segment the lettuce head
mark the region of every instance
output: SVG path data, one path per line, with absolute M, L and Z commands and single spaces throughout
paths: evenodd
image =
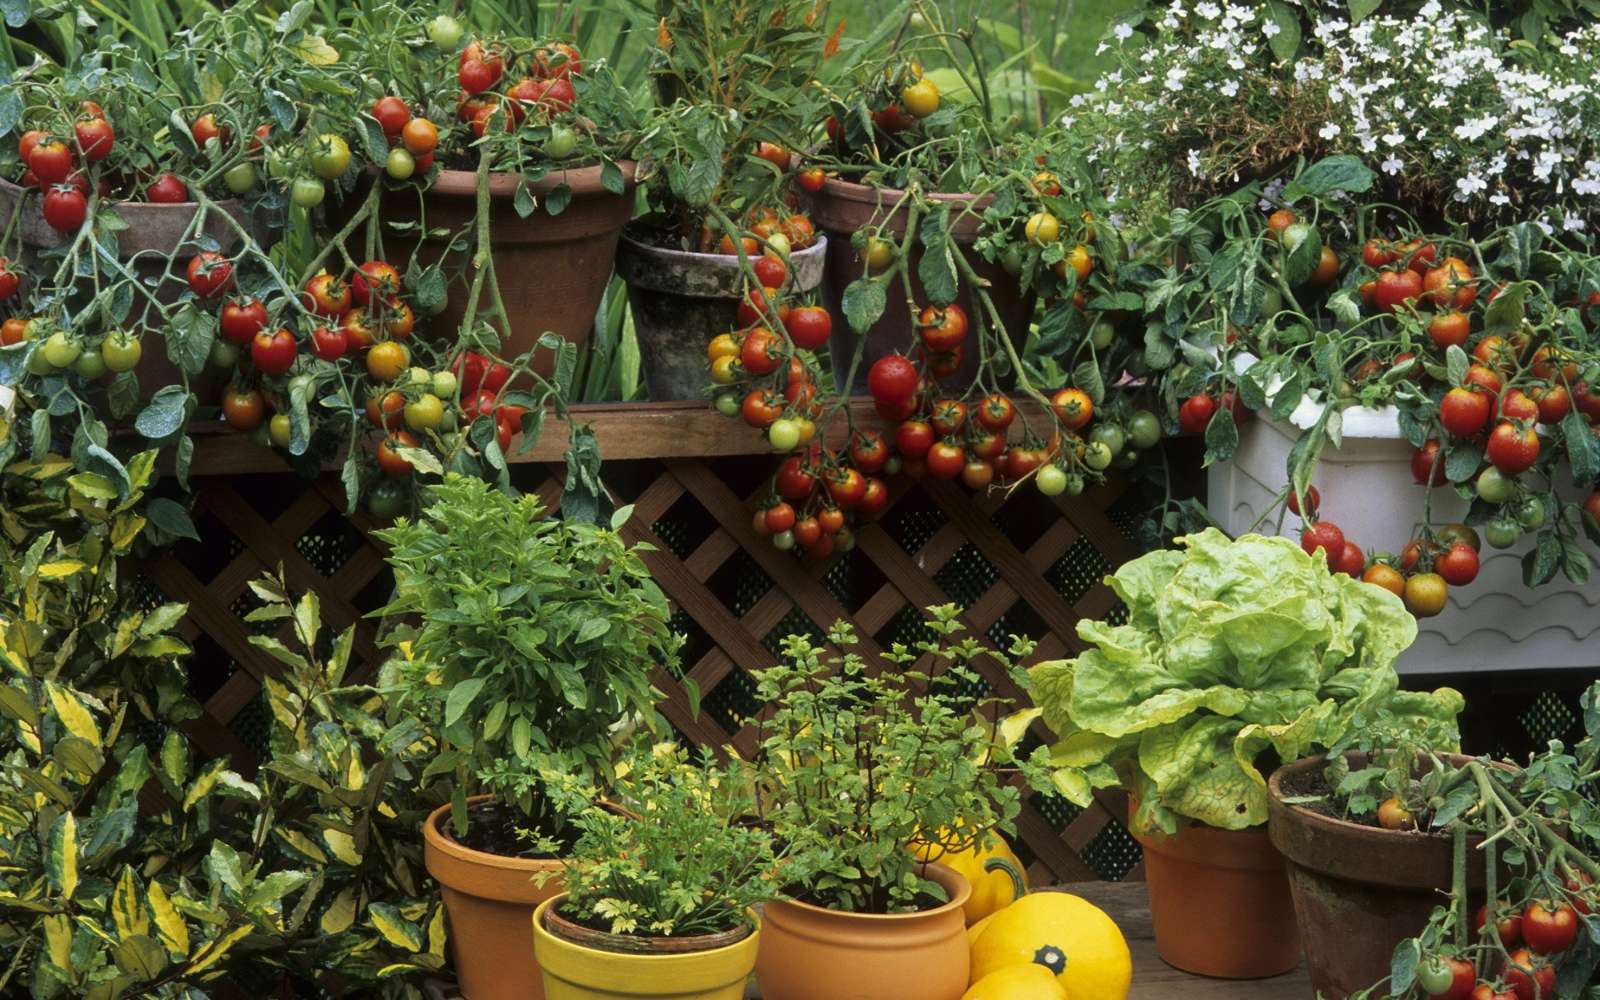
M 1175 830 L 1181 817 L 1226 829 L 1243 829 L 1266 821 L 1266 780 L 1256 764 L 1269 749 L 1285 763 L 1320 750 L 1340 739 L 1355 721 L 1385 709 L 1402 718 L 1430 743 L 1451 750 L 1458 741 L 1455 719 L 1464 701 L 1450 688 L 1430 694 L 1399 692 L 1394 663 L 1417 636 L 1416 622 L 1397 597 L 1381 588 L 1329 571 L 1322 553 L 1311 557 L 1290 539 L 1249 535 L 1233 540 L 1215 528 L 1177 540 L 1180 548 L 1155 552 L 1124 565 L 1107 581 L 1127 608 L 1126 624 L 1081 621 L 1076 631 L 1089 647 L 1075 659 L 1040 663 L 1029 672 L 1035 710 L 1059 737 L 1050 754 L 1056 788 L 1073 801 L 1086 805 L 1094 789 L 1121 784 L 1141 800 L 1135 825 L 1143 831 Z

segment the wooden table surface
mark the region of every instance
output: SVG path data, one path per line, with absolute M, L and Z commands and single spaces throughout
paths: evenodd
M 1129 1000 L 1270 1000 L 1311 1000 L 1313 993 L 1303 965 L 1293 973 L 1265 980 L 1246 981 L 1206 979 L 1181 972 L 1163 963 L 1157 954 L 1144 882 L 1084 883 L 1058 887 L 1087 899 L 1107 912 L 1121 928 L 1130 946 L 1134 971 Z M 459 993 L 436 985 L 426 993 L 437 1000 L 460 1000 Z M 747 996 L 751 1000 L 760 1000 L 753 983 Z

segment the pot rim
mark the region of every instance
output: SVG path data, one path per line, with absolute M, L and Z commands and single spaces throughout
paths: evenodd
M 574 196 L 600 195 L 620 198 L 627 197 L 636 184 L 636 160 L 616 160 L 616 164 L 624 176 L 624 191 L 619 195 L 605 189 L 600 182 L 604 164 L 595 164 L 581 167 L 553 169 L 541 179 L 528 185 L 534 194 L 544 194 L 564 183 L 571 189 Z M 451 196 L 469 196 L 476 193 L 476 171 L 441 168 L 425 192 Z M 522 174 L 500 170 L 489 175 L 490 198 L 512 198 L 522 181 Z
M 894 205 L 883 205 L 884 195 L 892 195 L 891 202 L 898 202 L 906 189 L 874 185 L 868 185 L 833 177 L 825 177 L 822 189 L 818 193 L 844 200 L 873 204 L 886 210 Z M 945 192 L 929 192 L 924 195 L 932 201 L 954 203 L 967 202 L 972 204 L 974 209 L 980 211 L 992 203 L 995 197 L 993 193 L 978 194 L 974 192 L 949 193 Z
M 661 956 L 708 953 L 734 947 L 756 933 L 759 921 L 754 911 L 747 911 L 748 922 L 728 931 L 680 937 L 658 937 L 618 934 L 597 930 L 574 922 L 559 913 L 559 905 L 571 895 L 563 891 L 538 907 L 534 918 L 547 934 L 570 945 L 610 955 Z
M 1410 841 L 1426 840 L 1447 843 L 1452 839 L 1450 833 L 1416 830 L 1390 830 L 1379 826 L 1360 823 L 1328 815 L 1299 804 L 1289 803 L 1283 790 L 1283 782 L 1288 777 L 1298 775 L 1326 763 L 1328 754 L 1317 754 L 1278 767 L 1268 779 L 1268 797 L 1272 805 L 1293 816 L 1296 821 L 1337 834 L 1350 834 L 1360 830 L 1364 835 L 1377 834 Z M 1436 752 L 1438 756 L 1458 765 L 1478 758 L 1465 754 Z M 1369 756 L 1361 751 L 1347 751 L 1346 759 Z M 1505 762 L 1493 761 L 1490 766 L 1509 769 Z
M 534 872 L 562 868 L 562 860 L 553 858 L 530 858 L 496 854 L 475 849 L 462 844 L 442 829 L 442 824 L 452 808 L 452 803 L 447 802 L 430 812 L 422 825 L 426 845 L 447 856 L 479 866 L 519 872 Z M 492 801 L 497 797 L 487 793 L 467 797 L 469 809 L 475 804 Z
M 121 199 L 109 200 L 104 203 L 114 211 L 132 210 L 139 211 L 170 211 L 185 210 L 196 213 L 203 205 L 197 201 L 171 202 L 153 202 Z M 43 191 L 37 188 L 22 186 L 0 176 L 0 191 L 15 197 L 42 197 Z M 236 197 L 211 199 L 211 204 L 214 208 L 235 214 L 243 208 L 246 200 Z
M 971 882 L 953 869 L 936 862 L 920 864 L 932 881 L 937 881 L 949 891 L 949 883 L 955 884 L 957 888 L 948 901 L 935 908 L 910 912 L 882 914 L 862 913 L 827 908 L 789 898 L 773 901 L 813 914 L 820 914 L 827 918 L 856 921 L 887 922 L 900 922 L 941 916 L 951 911 L 962 909 L 972 893 Z M 943 879 L 930 878 L 936 872 L 945 875 Z
M 693 252 L 658 246 L 635 237 L 627 226 L 623 230 L 620 241 L 631 251 L 646 255 L 657 256 L 682 266 L 701 266 L 719 268 L 738 268 L 739 255 Z M 829 237 L 823 232 L 819 231 L 813 244 L 803 249 L 791 251 L 790 257 L 808 260 L 825 255 Z

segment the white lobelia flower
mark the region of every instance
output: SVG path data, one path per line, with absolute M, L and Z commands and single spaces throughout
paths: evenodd
M 1220 93 L 1224 96 L 1231 98 L 1237 96 L 1240 88 L 1238 80 L 1230 78 L 1226 81 L 1218 88 Z
M 1396 155 L 1392 153 L 1389 157 L 1382 162 L 1381 167 L 1385 172 L 1391 175 L 1398 174 L 1404 165 L 1403 161 Z

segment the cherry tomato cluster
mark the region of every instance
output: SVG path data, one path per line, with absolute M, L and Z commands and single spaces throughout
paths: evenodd
M 871 118 L 879 137 L 887 139 L 911 129 L 921 120 L 933 115 L 942 106 L 942 98 L 936 83 L 925 75 L 919 61 L 911 60 L 898 67 L 885 69 L 883 84 L 870 98 L 874 105 Z M 837 147 L 847 146 L 846 131 L 838 115 L 830 115 L 825 124 L 827 135 Z
M 1506 955 L 1495 978 L 1480 980 L 1476 964 L 1464 956 L 1443 953 L 1426 956 L 1417 968 L 1417 984 L 1432 1000 L 1531 1000 L 1555 997 L 1556 965 L 1576 941 L 1581 922 L 1579 914 L 1589 914 L 1593 899 L 1586 877 L 1566 881 L 1568 899 L 1532 899 L 1521 911 L 1496 900 L 1493 929 L 1487 929 L 1490 905 L 1479 906 L 1473 922 L 1474 939 L 1499 941 L 1492 951 Z
M 402 98 L 386 94 L 375 101 L 371 112 L 384 134 L 390 148 L 385 164 L 387 176 L 397 180 L 405 180 L 417 172 L 426 173 L 432 168 L 439 137 L 437 126 L 427 118 L 415 115 Z
M 752 207 L 746 214 L 737 243 L 732 235 L 724 233 L 719 237 L 709 224 L 702 227 L 698 247 L 700 252 L 734 256 L 742 250 L 746 257 L 770 256 L 780 264 L 793 252 L 807 249 L 815 244 L 817 236 L 815 225 L 806 214 L 787 204 L 779 208 L 768 206 Z M 773 160 L 779 153 L 786 163 L 790 154 L 769 142 L 762 145 L 778 152 L 762 157 Z M 761 309 L 760 301 L 753 297 L 748 306 Z M 765 286 L 776 287 L 766 278 L 758 274 Z
M 506 75 L 510 54 L 497 45 L 472 41 L 459 53 L 457 78 L 462 91 L 457 101 L 457 118 L 468 125 L 475 136 L 482 138 L 498 115 L 502 129 L 512 132 L 531 114 L 549 123 L 557 113 L 572 111 L 578 97 L 573 82 L 582 76 L 583 58 L 576 46 L 563 42 L 550 43 L 533 50 L 515 81 L 500 94 L 495 91 Z M 568 129 L 553 129 L 546 151 L 555 159 L 570 155 L 576 136 Z

